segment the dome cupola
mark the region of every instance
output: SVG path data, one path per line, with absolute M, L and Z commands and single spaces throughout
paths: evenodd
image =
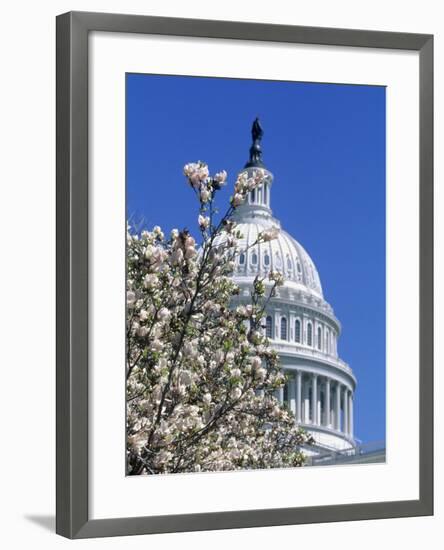
M 250 148 L 250 158 L 241 172 L 246 172 L 249 177 L 258 169 L 265 173 L 264 184 L 249 192 L 244 203 L 237 207 L 232 217 L 244 238 L 240 240 L 240 248 L 244 250 L 240 255 L 235 272 L 236 276 L 247 276 L 264 275 L 271 270 L 278 271 L 283 274 L 286 282 L 298 289 L 305 290 L 319 298 L 323 299 L 321 283 L 318 272 L 312 260 L 301 244 L 282 229 L 279 220 L 273 217 L 270 202 L 274 175 L 265 167 L 262 157 L 261 139 L 265 133 L 257 117 L 252 126 L 252 144 Z M 260 232 L 271 227 L 278 227 L 280 231 L 278 237 L 272 241 L 255 244 Z

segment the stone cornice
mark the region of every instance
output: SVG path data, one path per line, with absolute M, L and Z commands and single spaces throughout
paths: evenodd
M 291 368 L 291 365 L 288 365 L 286 360 L 296 360 L 307 362 L 307 369 L 313 368 L 313 372 L 317 373 L 327 375 L 327 372 L 322 372 L 322 369 L 328 369 L 328 375 L 334 375 L 335 371 L 340 374 L 349 378 L 352 382 L 353 390 L 356 386 L 357 381 L 350 366 L 339 358 L 325 354 L 319 351 L 289 342 L 285 343 L 277 340 L 270 340 L 270 345 L 279 355 L 282 359 L 282 368 Z

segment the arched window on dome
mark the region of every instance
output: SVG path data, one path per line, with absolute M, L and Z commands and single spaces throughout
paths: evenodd
M 313 265 L 310 265 L 311 280 L 313 284 L 314 282 L 315 284 L 315 277 L 314 272 Z
M 312 346 L 313 335 L 312 334 L 312 325 L 310 321 L 307 325 L 307 344 L 308 346 Z
M 254 188 L 251 192 L 250 197 L 250 201 L 253 205 L 255 203 L 256 197 L 256 191 Z
M 282 259 L 279 253 L 279 252 L 276 251 L 275 254 L 275 266 L 278 268 L 282 267 Z
M 321 327 L 318 327 L 317 332 L 317 348 L 320 350 L 322 350 L 322 331 Z
M 326 353 L 329 354 L 330 352 L 330 332 L 328 328 L 326 328 L 325 331 L 325 335 L 326 335 L 325 339 L 326 347 Z
M 253 251 L 251 259 L 251 263 L 254 265 L 257 265 L 258 261 L 258 256 L 256 251 Z
M 270 257 L 268 253 L 269 252 L 265 252 L 264 259 L 264 265 L 268 267 L 270 264 Z
M 244 265 L 245 263 L 245 254 L 246 253 L 242 252 L 239 257 L 239 263 L 240 265 Z
M 287 255 L 287 269 L 290 271 L 292 271 L 292 264 L 291 259 L 289 255 Z
M 301 323 L 299 319 L 296 319 L 295 324 L 295 341 L 298 343 L 302 342 L 301 341 Z
M 298 259 L 297 261 L 297 269 L 298 273 L 301 273 L 302 272 L 301 265 Z
M 280 328 L 280 336 L 282 340 L 287 340 L 287 321 L 286 317 L 282 317 L 281 319 Z
M 266 319 L 266 336 L 271 339 L 273 334 L 273 321 L 271 316 L 267 316 Z

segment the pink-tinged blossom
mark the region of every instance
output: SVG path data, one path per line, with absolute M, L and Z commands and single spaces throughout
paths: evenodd
M 139 319 L 143 322 L 148 320 L 149 316 L 147 311 L 145 310 L 141 310 L 139 314 Z
M 158 352 L 162 350 L 164 346 L 162 341 L 160 340 L 153 340 L 151 343 L 151 348 L 153 351 Z
M 143 285 L 146 289 L 150 289 L 154 288 L 157 284 L 158 283 L 158 279 L 156 275 L 154 274 L 150 274 L 150 273 L 146 275 L 145 276 L 143 280 Z
M 171 316 L 171 313 L 167 308 L 163 307 L 159 310 L 158 315 L 159 320 L 163 322 L 168 320 Z
M 189 179 L 190 184 L 195 188 L 199 188 L 200 184 L 208 179 L 209 175 L 209 171 L 207 165 L 199 161 L 200 162 L 194 163 L 190 163 L 184 166 L 184 172 L 185 176 Z
M 153 233 L 157 239 L 162 240 L 164 239 L 164 234 L 159 226 L 155 226 L 153 229 Z
M 136 301 L 136 297 L 134 292 L 130 291 L 128 291 L 127 294 L 127 306 L 129 307 L 133 307 Z
M 149 331 L 148 327 L 144 326 L 140 326 L 137 331 L 137 335 L 142 338 L 146 337 L 149 333 Z
M 200 191 L 200 199 L 202 203 L 207 203 L 209 200 L 211 196 L 211 194 L 209 190 L 205 187 L 203 187 Z
M 185 255 L 186 259 L 190 259 L 194 258 L 197 254 L 197 252 L 195 248 L 193 247 L 187 247 L 185 250 Z
M 253 356 L 251 363 L 253 368 L 256 369 L 260 368 L 262 365 L 262 360 L 259 356 L 255 356 L 254 358 Z
M 215 174 L 213 179 L 216 182 L 220 185 L 222 185 L 226 183 L 227 176 L 227 172 L 224 170 Z
M 185 243 L 185 247 L 189 248 L 190 247 L 194 247 L 196 243 L 195 244 L 195 240 L 192 236 L 188 235 L 185 240 L 184 245 Z
M 182 262 L 183 260 L 184 255 L 183 250 L 179 248 L 179 249 L 174 250 L 171 255 L 171 260 L 174 266 Z
M 267 242 L 275 239 L 278 238 L 280 232 L 278 227 L 274 226 L 270 228 L 263 231 L 259 234 L 259 238 L 265 242 Z
M 199 215 L 198 219 L 198 223 L 201 228 L 205 230 L 206 228 L 207 230 L 210 225 L 210 218 L 207 216 Z
M 269 280 L 276 283 L 279 286 L 283 284 L 284 280 L 282 273 L 281 273 L 277 271 L 270 271 L 269 275 L 268 276 Z
M 237 207 L 244 202 L 245 198 L 246 197 L 239 193 L 236 193 L 233 197 L 231 202 L 232 202 L 233 207 Z
M 237 386 L 231 391 L 230 396 L 233 400 L 236 400 L 240 398 L 242 394 L 242 391 L 240 387 Z

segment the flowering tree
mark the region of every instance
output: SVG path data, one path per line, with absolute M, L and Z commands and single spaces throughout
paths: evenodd
M 267 302 L 282 282 L 281 273 L 271 272 L 267 280 L 257 277 L 253 285 L 250 304 L 233 307 L 233 299 L 240 291 L 231 278 L 241 236 L 231 218 L 234 211 L 245 199 L 247 193 L 263 183 L 265 172 L 259 169 L 239 175 L 227 212 L 216 222 L 215 199 L 217 192 L 226 182 L 227 174 L 222 172 L 210 177 L 207 165 L 201 162 L 186 165 L 184 171 L 189 184 L 195 193 L 199 204 L 198 222 L 202 241 L 199 249 L 189 231 L 173 230 L 168 239 L 158 226 L 137 236 L 128 229 L 127 242 L 127 461 L 129 475 L 300 466 L 305 461 L 300 446 L 312 439 L 295 425 L 295 418 L 275 397 L 276 392 L 285 382 L 275 351 L 270 348 L 262 326 Z M 261 232 L 258 242 L 276 238 L 277 228 Z

